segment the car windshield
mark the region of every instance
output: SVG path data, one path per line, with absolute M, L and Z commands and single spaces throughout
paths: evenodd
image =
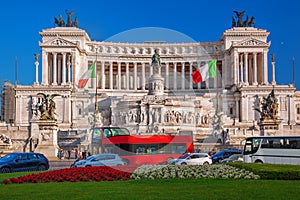
M 2 161 L 8 161 L 12 160 L 17 157 L 17 154 L 13 153 L 12 154 L 8 154 L 1 158 L 0 159 Z
M 86 161 L 89 161 L 95 158 L 95 156 L 91 156 L 87 158 Z
M 229 158 L 229 159 L 236 160 L 238 159 L 237 155 L 231 155 Z
M 187 153 L 183 155 L 178 158 L 179 159 L 184 159 L 190 156 L 190 155 L 191 154 Z
M 224 154 L 224 151 L 220 151 L 215 154 L 213 155 L 215 156 L 219 156 Z

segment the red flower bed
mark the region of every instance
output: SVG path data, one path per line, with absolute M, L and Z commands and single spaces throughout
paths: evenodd
M 7 179 L 2 182 L 3 184 L 18 183 L 18 184 L 25 183 L 36 183 L 59 182 L 66 182 L 64 181 L 73 182 L 77 182 L 100 181 L 109 181 L 122 180 L 126 180 L 130 179 L 131 173 L 135 170 L 137 166 L 118 166 L 114 167 L 103 166 L 99 167 L 95 167 L 75 168 L 67 168 L 59 170 L 49 171 L 39 173 L 35 174 L 31 174 L 14 178 Z

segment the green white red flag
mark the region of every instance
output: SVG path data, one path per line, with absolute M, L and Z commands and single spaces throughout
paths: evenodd
M 210 78 L 215 78 L 216 76 L 216 59 L 214 59 L 210 61 L 203 66 L 193 72 L 192 75 L 193 82 L 194 84 L 202 82 L 208 80 Z
M 81 77 L 78 82 L 78 88 L 82 89 L 83 88 L 85 87 L 87 83 L 90 78 L 96 78 L 95 65 L 96 67 L 96 61 L 93 62 L 93 63 L 88 69 Z

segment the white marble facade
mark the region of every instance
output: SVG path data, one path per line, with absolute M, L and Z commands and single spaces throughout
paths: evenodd
M 224 127 L 229 129 L 231 142 L 237 144 L 241 138 L 251 135 L 259 134 L 259 113 L 253 110 L 259 99 L 267 96 L 273 88 L 279 100 L 279 118 L 283 119 L 277 134 L 287 134 L 283 130 L 288 129 L 290 134 L 294 133 L 296 123 L 300 121 L 300 107 L 299 94 L 293 85 L 276 85 L 275 72 L 268 72 L 268 62 L 269 48 L 271 44 L 268 40 L 269 31 L 251 27 L 236 27 L 225 31 L 222 35 L 220 40 L 215 42 L 169 43 L 148 42 L 144 43 L 120 43 L 97 41 L 92 41 L 85 30 L 74 27 L 57 27 L 44 30 L 40 32 L 42 39 L 39 43 L 42 53 L 39 60 L 35 62 L 36 70 L 36 79 L 32 86 L 16 85 L 16 111 L 15 124 L 19 126 L 30 127 L 32 120 L 35 120 L 35 104 L 41 100 L 37 96 L 38 92 L 62 95 L 55 99 L 57 107 L 56 114 L 58 125 L 58 131 L 61 138 L 60 145 L 77 145 L 78 141 L 83 141 L 92 126 L 92 116 L 95 111 L 95 95 L 97 86 L 98 103 L 103 125 L 120 126 L 128 127 L 133 133 L 141 134 L 164 133 L 175 133 L 181 131 L 190 131 L 194 133 L 195 142 L 212 134 L 211 119 L 215 112 L 217 106 L 224 114 Z M 148 95 L 149 77 L 154 73 L 151 64 L 151 58 L 156 48 L 161 57 L 161 66 L 158 73 L 163 77 L 164 89 L 163 94 L 155 95 Z M 210 60 L 217 58 L 218 74 L 216 78 L 203 83 L 193 84 L 191 73 Z M 77 84 L 80 77 L 96 59 L 96 67 L 97 79 L 91 79 L 84 89 L 78 89 Z M 273 73 L 273 80 L 268 80 L 268 73 Z M 42 76 L 38 77 L 40 69 Z

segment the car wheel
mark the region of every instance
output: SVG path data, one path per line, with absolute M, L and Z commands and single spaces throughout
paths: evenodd
M 186 165 L 188 164 L 184 162 L 182 163 L 180 164 L 182 165 Z
M 10 173 L 11 172 L 10 168 L 6 167 L 2 168 L 1 169 L 1 173 Z
M 209 163 L 208 162 L 204 162 L 203 165 L 209 165 Z
M 39 165 L 37 168 L 38 171 L 45 171 L 46 170 L 46 166 L 44 165 Z

